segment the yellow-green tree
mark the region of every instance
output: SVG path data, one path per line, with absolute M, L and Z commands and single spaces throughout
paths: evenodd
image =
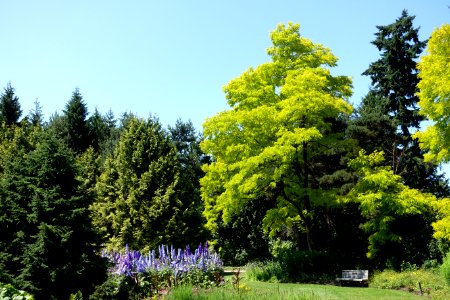
M 204 122 L 204 140 L 201 145 L 205 153 L 213 156 L 213 162 L 203 168 L 206 174 L 201 181 L 202 197 L 205 203 L 205 215 L 207 219 L 207 227 L 212 231 L 217 230 L 217 223 L 221 219 L 227 223 L 249 200 L 266 199 L 274 203 L 273 208 L 266 212 L 263 228 L 273 234 L 281 230 L 286 226 L 295 226 L 306 234 L 308 249 L 313 247 L 311 232 L 314 220 L 313 212 L 315 206 L 325 202 L 332 203 L 335 191 L 319 180 L 319 175 L 323 175 L 327 167 L 324 157 L 342 152 L 347 146 L 348 142 L 343 139 L 343 133 L 337 129 L 341 118 L 351 113 L 352 107 L 347 101 L 351 93 L 351 81 L 348 77 L 331 75 L 329 68 L 336 65 L 337 59 L 330 50 L 301 36 L 299 32 L 300 25 L 290 23 L 286 25 L 279 25 L 270 35 L 273 44 L 267 51 L 271 61 L 249 69 L 228 83 L 224 89 L 230 109 L 219 113 Z
M 450 161 L 450 65 L 450 24 L 445 24 L 433 32 L 427 46 L 426 53 L 421 59 L 418 65 L 420 81 L 418 85 L 420 91 L 418 94 L 420 100 L 419 104 L 422 114 L 432 121 L 432 125 L 428 126 L 425 130 L 416 133 L 415 135 L 419 140 L 423 149 L 428 151 L 424 156 L 425 160 L 432 161 L 437 163 Z
M 426 53 L 421 59 L 418 65 L 420 81 L 418 85 L 420 89 L 418 95 L 420 100 L 419 105 L 421 109 L 421 113 L 433 122 L 433 123 L 422 131 L 416 133 L 414 136 L 418 138 L 422 149 L 428 151 L 424 156 L 425 160 L 437 163 L 446 162 L 450 162 L 450 51 L 450 24 L 445 24 L 433 32 L 430 38 L 427 46 Z M 450 218 L 449 199 L 444 199 L 436 202 L 439 220 L 433 223 L 434 233 L 434 238 L 450 240 Z
M 432 194 L 424 193 L 416 189 L 410 188 L 403 184 L 402 177 L 394 173 L 390 166 L 383 166 L 384 153 L 376 151 L 368 155 L 361 151 L 358 157 L 352 160 L 349 164 L 358 174 L 359 179 L 346 198 L 359 204 L 361 214 L 366 220 L 362 227 L 365 232 L 369 235 L 368 240 L 369 244 L 367 255 L 371 259 L 377 257 L 379 261 L 383 263 L 389 260 L 391 264 L 396 260 L 397 266 L 403 259 L 410 262 L 415 259 L 419 264 L 424 258 L 427 246 L 432 237 L 432 229 L 429 217 L 434 214 L 434 206 L 437 200 Z M 416 254 L 411 254 L 412 250 Z

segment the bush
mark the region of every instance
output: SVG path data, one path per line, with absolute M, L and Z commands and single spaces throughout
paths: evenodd
M 445 279 L 448 285 L 450 285 L 450 253 L 449 251 L 443 260 L 443 262 L 440 268 L 441 273 Z
M 10 284 L 6 284 L 0 283 L 0 299 L 4 299 L 25 300 L 34 300 L 34 297 L 30 294 L 24 291 L 16 289 L 15 287 Z
M 447 295 L 450 291 L 447 287 L 444 278 L 439 273 L 438 269 L 431 269 L 427 270 L 421 269 L 399 272 L 388 270 L 379 273 L 375 273 L 371 280 L 370 287 L 389 289 L 407 290 L 411 292 L 420 292 L 419 282 L 421 285 L 422 291 L 433 296 L 433 300 L 438 295 Z
M 293 242 L 276 240 L 271 243 L 271 252 L 273 257 L 273 261 L 267 261 L 263 263 L 251 263 L 246 266 L 246 272 L 247 276 L 250 280 L 280 282 L 304 282 L 322 280 L 326 280 L 331 278 L 335 278 L 335 264 L 333 259 L 328 253 L 319 251 L 312 251 L 296 250 L 295 246 Z
M 268 261 L 263 263 L 262 262 L 258 262 L 247 264 L 246 269 L 246 276 L 248 280 L 258 281 L 273 282 L 285 282 L 289 280 L 285 275 L 284 271 L 280 263 L 275 261 Z

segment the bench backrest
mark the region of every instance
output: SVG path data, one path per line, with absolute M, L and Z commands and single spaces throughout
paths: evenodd
M 357 279 L 362 279 L 367 280 L 368 278 L 368 270 L 342 270 L 342 278 Z

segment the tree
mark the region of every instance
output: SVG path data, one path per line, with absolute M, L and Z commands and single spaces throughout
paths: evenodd
M 418 28 L 413 27 L 414 17 L 403 11 L 401 17 L 391 24 L 386 26 L 377 26 L 376 38 L 372 43 L 381 51 L 380 58 L 371 64 L 363 74 L 372 77 L 372 87 L 368 94 L 363 100 L 357 116 L 353 121 L 349 129 L 350 136 L 360 141 L 361 146 L 369 153 L 375 150 L 383 151 L 385 155 L 385 164 L 389 165 L 395 174 L 401 175 L 407 185 L 414 188 L 444 196 L 449 194 L 449 190 L 443 176 L 437 174 L 437 169 L 435 165 L 423 161 L 423 153 L 417 140 L 412 137 L 411 130 L 417 130 L 424 119 L 418 112 L 417 102 L 418 82 L 416 61 L 427 43 L 418 39 Z
M 37 299 L 67 299 L 70 294 L 81 290 L 86 297 L 92 291 L 93 285 L 102 281 L 106 274 L 106 266 L 98 252 L 101 241 L 91 225 L 88 208 L 93 199 L 80 192 L 76 166 L 72 152 L 50 132 L 46 133 L 36 127 L 29 138 L 20 137 L 21 131 L 16 130 L 16 138 L 10 142 L 21 141 L 8 154 L 9 159 L 0 178 L 0 226 L 2 230 L 0 241 L 0 264 L 3 270 L 0 280 L 9 282 L 35 295 Z
M 44 117 L 42 111 L 42 107 L 41 107 L 39 102 L 37 98 L 34 103 L 35 106 L 33 110 L 31 110 L 29 115 L 31 124 L 35 126 L 42 126 L 44 121 L 43 119 Z
M 207 233 L 203 226 L 206 221 L 202 214 L 204 208 L 200 193 L 200 180 L 204 173 L 201 168 L 202 164 L 208 162 L 209 158 L 204 154 L 200 148 L 201 137 L 196 131 L 191 121 L 184 122 L 178 118 L 174 127 L 169 127 L 169 131 L 171 139 L 177 150 L 180 165 L 179 196 L 183 204 L 183 217 L 189 225 L 189 232 L 186 233 L 186 238 L 185 243 L 191 243 L 196 246 L 199 242 L 207 240 Z
M 161 127 L 160 123 L 156 119 L 142 120 L 135 118 L 130 118 L 112 155 L 107 158 L 101 175 L 96 186 L 97 194 L 97 201 L 91 207 L 94 217 L 94 223 L 102 232 L 108 240 L 109 248 L 122 249 L 127 243 L 130 248 L 144 250 L 154 249 L 161 243 L 177 246 L 184 245 L 185 235 L 189 227 L 183 218 L 183 203 L 179 197 L 178 190 L 180 175 L 180 167 L 176 150 L 167 134 Z
M 19 100 L 17 96 L 15 96 L 15 89 L 12 87 L 10 81 L 4 89 L 4 91 L 0 97 L 0 117 L 2 121 L 6 122 L 7 125 L 17 124 L 22 113 L 20 106 Z
M 351 93 L 351 82 L 348 77 L 332 76 L 328 68 L 336 65 L 337 59 L 327 48 L 313 43 L 299 34 L 299 25 L 290 23 L 286 26 L 281 24 L 270 34 L 273 45 L 267 51 L 273 61 L 249 69 L 237 78 L 230 81 L 224 89 L 230 109 L 207 119 L 204 124 L 204 140 L 201 145 L 205 153 L 212 156 L 214 162 L 204 167 L 205 175 L 201 181 L 207 227 L 214 232 L 221 217 L 226 224 L 250 201 L 265 199 L 275 204 L 267 212 L 264 219 L 264 229 L 275 235 L 287 225 L 306 233 L 306 244 L 309 249 L 313 248 L 312 230 L 314 219 L 314 207 L 318 205 L 332 205 L 336 192 L 335 187 L 319 180 L 327 168 L 320 164 L 318 157 L 340 153 L 348 146 L 348 142 L 344 140 L 342 131 L 336 134 L 339 116 L 349 115 L 352 109 L 347 100 Z M 302 238 L 301 245 L 305 245 Z
M 423 149 L 429 151 L 424 155 L 426 160 L 437 163 L 450 161 L 450 128 L 449 124 L 450 114 L 450 71 L 448 67 L 450 59 L 449 38 L 450 40 L 450 24 L 445 24 L 433 32 L 430 39 L 426 50 L 426 54 L 421 59 L 418 66 L 420 81 L 418 85 L 420 89 L 418 96 L 420 100 L 421 113 L 432 121 L 431 125 L 421 132 L 417 132 L 414 136 L 418 138 Z
M 370 92 L 378 96 L 386 98 L 385 108 L 387 114 L 392 114 L 403 135 L 408 138 L 410 137 L 410 127 L 419 128 L 420 123 L 424 118 L 418 114 L 418 109 L 416 105 L 418 101 L 416 94 L 418 80 L 417 75 L 416 60 L 424 49 L 426 42 L 418 39 L 418 28 L 413 27 L 414 16 L 409 16 L 405 9 L 400 17 L 392 24 L 385 26 L 377 26 L 376 39 L 372 42 L 381 52 L 381 58 L 371 64 L 363 74 L 371 77 L 373 87 Z
M 88 133 L 90 144 L 96 152 L 99 152 L 102 144 L 109 136 L 109 129 L 104 118 L 96 108 L 94 112 L 91 117 L 87 121 Z
M 87 107 L 80 92 L 78 88 L 76 88 L 72 95 L 71 99 L 69 101 L 66 105 L 64 112 L 64 115 L 67 128 L 67 136 L 65 137 L 68 144 L 71 149 L 78 153 L 84 152 L 88 147 L 90 143 L 89 136 L 89 131 L 87 121 L 88 112 Z
M 402 183 L 402 177 L 395 174 L 389 166 L 383 166 L 384 153 L 376 151 L 367 156 L 362 150 L 358 157 L 352 160 L 349 164 L 358 173 L 359 179 L 346 198 L 359 204 L 362 216 L 366 218 L 363 228 L 369 235 L 369 245 L 367 254 L 368 258 L 376 258 L 382 263 L 388 262 L 395 267 L 399 267 L 403 260 L 412 263 L 421 264 L 427 257 L 427 248 L 432 238 L 433 231 L 429 220 L 434 213 L 435 196 L 408 187 Z

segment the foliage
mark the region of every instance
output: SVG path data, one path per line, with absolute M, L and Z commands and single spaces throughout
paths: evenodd
M 20 106 L 19 100 L 17 96 L 15 96 L 15 90 L 9 82 L 4 90 L 4 91 L 0 96 L 0 122 L 4 122 L 8 125 L 18 124 L 20 117 L 22 113 Z
M 418 39 L 418 28 L 413 27 L 414 16 L 409 16 L 405 9 L 401 16 L 393 23 L 386 26 L 377 26 L 378 31 L 375 35 L 376 39 L 372 42 L 381 53 L 381 58 L 375 62 L 371 63 L 369 67 L 363 74 L 371 77 L 373 89 L 369 92 L 386 99 L 385 106 L 386 113 L 391 113 L 394 119 L 401 130 L 403 136 L 407 137 L 410 135 L 409 131 L 411 127 L 418 128 L 422 117 L 418 115 L 416 104 L 418 100 L 415 94 L 417 90 L 416 86 L 418 82 L 416 64 L 415 60 L 418 58 L 427 43 Z
M 185 122 L 178 119 L 174 127 L 169 126 L 169 130 L 170 138 L 176 147 L 179 161 L 181 167 L 179 185 L 179 196 L 183 205 L 183 219 L 188 220 L 189 226 L 184 234 L 189 240 L 184 239 L 184 242 L 192 243 L 208 239 L 208 234 L 203 225 L 206 221 L 202 214 L 204 207 L 200 194 L 200 178 L 204 176 L 204 172 L 201 168 L 202 164 L 209 162 L 209 157 L 204 154 L 200 148 L 201 136 L 196 131 L 191 121 Z
M 0 241 L 0 264 L 2 268 L 1 280 L 11 282 L 16 286 L 34 294 L 36 299 L 67 298 L 73 292 L 80 290 L 86 295 L 90 293 L 92 285 L 102 281 L 105 274 L 104 260 L 96 254 L 100 240 L 91 226 L 88 209 L 91 199 L 79 193 L 75 161 L 72 153 L 63 143 L 50 133 L 42 132 L 35 128 L 34 133 L 24 138 L 24 130 L 15 129 L 15 138 L 10 141 L 12 145 L 5 153 L 7 160 L 0 178 L 0 226 L 2 230 L 2 237 Z
M 228 103 L 232 109 L 219 113 L 204 122 L 204 140 L 201 145 L 203 150 L 213 158 L 213 162 L 203 168 L 206 174 L 201 180 L 202 191 L 208 228 L 213 231 L 218 230 L 218 223 L 221 217 L 226 224 L 250 201 L 265 199 L 274 203 L 264 218 L 264 229 L 274 235 L 288 227 L 293 227 L 306 234 L 306 247 L 313 248 L 313 242 L 311 233 L 314 205 L 323 204 L 332 205 L 336 187 L 325 182 L 321 184 L 320 177 L 334 173 L 336 164 L 323 164 L 325 157 L 335 155 L 334 161 L 339 161 L 340 154 L 348 147 L 348 143 L 342 139 L 344 133 L 336 131 L 339 126 L 338 117 L 350 114 L 352 107 L 346 100 L 350 95 L 350 78 L 341 76 L 332 76 L 328 68 L 336 65 L 337 58 L 326 48 L 300 36 L 299 25 L 290 23 L 286 26 L 280 24 L 271 34 L 273 46 L 267 49 L 272 61 L 247 70 L 239 77 L 229 82 L 224 89 Z
M 226 265 L 242 266 L 251 261 L 262 261 L 270 259 L 269 246 L 269 238 L 267 234 L 263 232 L 262 223 L 264 217 L 267 211 L 270 207 L 270 202 L 265 199 L 257 199 L 247 203 L 242 207 L 240 211 L 231 218 L 230 222 L 226 223 L 219 221 L 217 231 L 212 234 L 215 241 L 214 246 L 219 249 L 220 256 Z
M 447 254 L 443 260 L 442 264 L 440 268 L 440 270 L 448 285 L 450 285 L 450 253 L 447 253 Z
M 146 256 L 137 251 L 126 248 L 124 253 L 112 252 L 105 251 L 103 255 L 108 258 L 112 265 L 110 272 L 113 277 L 117 278 L 116 283 L 115 291 L 127 291 L 131 294 L 146 296 L 156 295 L 159 291 L 181 285 L 188 285 L 202 287 L 216 286 L 222 283 L 223 266 L 220 258 L 215 254 L 210 253 L 207 242 L 204 246 L 201 245 L 192 253 L 188 245 L 185 250 L 170 248 L 161 244 L 158 248 L 159 256 L 153 249 Z
M 434 299 L 447 299 L 450 294 L 450 289 L 448 288 L 444 279 L 436 269 L 427 270 L 421 269 L 399 272 L 388 270 L 375 274 L 370 281 L 370 287 L 385 289 L 399 289 L 406 290 L 417 293 L 420 291 L 419 282 L 420 282 L 423 294 L 429 294 Z
M 85 151 L 90 143 L 89 136 L 89 131 L 87 121 L 87 117 L 88 113 L 87 106 L 78 88 L 74 90 L 71 98 L 65 106 L 64 115 L 66 123 L 67 136 L 64 137 L 68 144 L 69 148 L 70 148 L 77 153 L 81 153 Z
M 360 178 L 356 184 L 347 196 L 348 200 L 357 202 L 360 206 L 361 214 L 367 219 L 363 225 L 363 229 L 370 234 L 369 239 L 369 245 L 367 254 L 369 258 L 377 255 L 387 245 L 392 244 L 402 244 L 405 237 L 401 235 L 395 225 L 398 220 L 404 217 L 411 216 L 425 216 L 432 213 L 432 205 L 436 202 L 436 198 L 430 194 L 426 194 L 414 189 L 409 188 L 402 183 L 402 178 L 398 175 L 394 174 L 390 167 L 382 166 L 383 157 L 383 153 L 376 151 L 369 155 L 365 155 L 365 151 L 361 151 L 358 157 L 350 162 L 350 166 L 355 169 Z M 401 223 L 398 227 L 402 228 L 405 226 Z M 428 237 L 431 238 L 431 232 L 428 232 Z M 421 228 L 426 230 L 426 225 Z
M 427 161 L 440 162 L 446 162 L 450 161 L 450 132 L 449 128 L 450 94 L 450 71 L 448 67 L 450 59 L 449 41 L 450 37 L 450 24 L 445 24 L 433 32 L 426 48 L 426 54 L 422 56 L 418 65 L 420 81 L 418 85 L 420 89 L 418 96 L 420 100 L 421 113 L 432 121 L 432 124 L 422 131 L 416 133 L 414 136 L 420 140 L 422 148 L 430 151 L 424 155 Z
M 434 230 L 434 234 L 433 236 L 437 239 L 441 239 L 446 241 L 450 241 L 450 198 L 445 198 L 435 202 L 435 207 L 438 214 L 438 219 L 432 225 Z
M 0 283 L 0 299 L 5 300 L 34 300 L 34 297 L 30 294 L 26 292 L 21 290 L 17 290 L 15 287 L 10 284 L 8 284 Z
M 37 98 L 34 103 L 34 108 L 30 111 L 29 116 L 29 122 L 34 126 L 43 126 L 44 122 L 44 116 L 42 112 L 42 107 L 41 107 L 39 102 Z
M 368 153 L 375 151 L 383 151 L 385 159 L 384 164 L 390 166 L 394 174 L 402 176 L 405 185 L 426 192 L 434 193 L 437 197 L 450 195 L 450 191 L 444 176 L 439 174 L 436 166 L 431 163 L 424 162 L 423 152 L 420 148 L 417 139 L 412 138 L 411 131 L 417 130 L 424 118 L 418 112 L 417 102 L 418 82 L 416 62 L 426 43 L 418 39 L 418 28 L 413 27 L 414 17 L 403 11 L 401 17 L 391 24 L 384 26 L 377 26 L 376 39 L 372 42 L 380 52 L 380 59 L 372 63 L 363 75 L 369 75 L 372 81 L 372 86 L 368 94 L 364 97 L 356 115 L 349 127 L 349 136 L 358 140 L 362 148 Z
M 106 160 L 101 174 L 96 185 L 97 200 L 91 207 L 95 224 L 107 238 L 109 247 L 119 249 L 128 244 L 133 248 L 142 250 L 154 248 L 161 243 L 181 244 L 189 227 L 189 219 L 184 219 L 184 204 L 179 197 L 180 167 L 176 151 L 167 134 L 156 119 L 142 120 L 132 117 L 121 135 L 114 152 Z
M 267 261 L 263 262 L 253 262 L 246 265 L 246 278 L 251 281 L 277 282 L 286 282 L 286 276 L 280 262 L 276 261 Z
M 330 276 L 333 277 L 337 269 L 334 258 L 328 253 L 317 251 L 310 251 L 298 250 L 293 242 L 277 240 L 271 243 L 271 253 L 274 260 L 263 262 L 251 263 L 246 266 L 246 273 L 248 278 L 254 280 L 274 282 L 305 282 L 325 279 Z

